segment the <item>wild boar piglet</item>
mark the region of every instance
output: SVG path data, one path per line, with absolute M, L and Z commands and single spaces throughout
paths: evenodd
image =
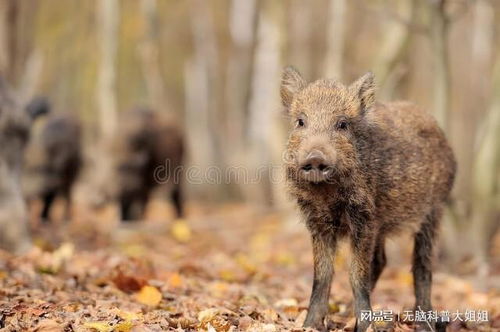
M 431 310 L 431 265 L 432 249 L 445 203 L 452 187 L 456 168 L 453 153 L 442 131 L 432 116 L 409 102 L 376 103 L 374 76 L 369 72 L 348 86 L 334 80 L 322 79 L 308 84 L 295 69 L 288 67 L 283 73 L 280 92 L 283 103 L 291 119 L 291 130 L 287 145 L 286 171 L 289 191 L 299 205 L 312 238 L 314 262 L 314 278 L 308 313 L 304 325 L 324 330 L 324 319 L 328 311 L 328 301 L 333 273 L 333 261 L 338 240 L 347 237 L 353 254 L 350 269 L 350 279 L 353 292 L 356 318 L 356 331 L 365 331 L 371 322 L 360 320 L 361 311 L 371 310 L 370 294 L 386 263 L 384 244 L 387 237 L 407 228 L 414 233 L 413 273 L 416 300 L 415 307 L 425 311 Z

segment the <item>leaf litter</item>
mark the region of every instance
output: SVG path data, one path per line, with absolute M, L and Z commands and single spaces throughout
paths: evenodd
M 92 220 L 64 225 L 51 225 L 39 230 L 35 237 L 37 246 L 26 255 L 17 256 L 0 251 L 0 331 L 37 331 L 41 332 L 72 331 L 125 332 L 148 331 L 311 331 L 301 327 L 305 319 L 312 280 L 312 255 L 307 231 L 302 224 L 290 225 L 278 214 L 260 214 L 242 206 L 231 206 L 211 213 L 199 212 L 188 219 L 171 222 L 148 220 L 125 226 L 104 228 L 92 227 Z M 451 322 L 448 331 L 500 331 L 500 289 L 494 284 L 480 291 L 469 277 L 449 274 L 438 268 L 433 282 L 433 302 L 435 309 L 448 311 L 487 310 L 489 322 Z M 412 307 L 413 301 L 412 278 L 409 264 L 410 242 L 402 240 L 399 249 L 388 253 L 396 259 L 384 272 L 372 297 L 373 309 L 388 309 L 397 314 Z M 353 329 L 353 308 L 348 276 L 349 255 L 344 247 L 335 263 L 336 270 L 326 324 L 331 331 L 348 331 Z M 411 325 L 398 321 L 388 330 L 411 331 Z M 494 260 L 491 269 L 491 280 L 497 280 L 500 264 Z

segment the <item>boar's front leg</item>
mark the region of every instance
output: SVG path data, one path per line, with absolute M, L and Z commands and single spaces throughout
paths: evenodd
M 308 312 L 304 323 L 304 327 L 312 327 L 321 330 L 325 330 L 324 319 L 328 312 L 328 303 L 333 275 L 333 262 L 336 246 L 336 239 L 333 235 L 318 234 L 312 231 L 312 241 L 314 261 L 314 277 L 311 297 Z
M 371 284 L 371 260 L 373 256 L 375 241 L 374 227 L 368 221 L 364 221 L 354 224 L 353 231 L 351 235 L 351 244 L 353 255 L 350 272 L 350 280 L 354 298 L 354 306 L 356 318 L 356 332 L 361 332 L 367 329 L 371 322 L 365 319 L 361 320 L 361 312 L 371 312 L 370 296 Z

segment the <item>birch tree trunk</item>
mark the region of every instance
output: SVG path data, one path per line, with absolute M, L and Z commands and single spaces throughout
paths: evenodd
M 191 26 L 194 50 L 193 58 L 187 62 L 185 69 L 186 113 L 186 131 L 190 147 L 191 164 L 200 170 L 203 177 L 204 186 L 197 186 L 199 193 L 209 199 L 220 198 L 221 190 L 220 182 L 216 173 L 220 171 L 225 159 L 221 147 L 221 142 L 224 136 L 224 126 L 218 125 L 225 122 L 221 113 L 220 92 L 219 86 L 220 82 L 217 45 L 212 14 L 208 2 L 201 0 L 191 0 L 190 6 L 191 12 Z M 210 190 L 206 185 L 211 185 Z
M 15 68 L 17 67 L 16 63 L 17 37 L 16 29 L 18 12 L 18 4 L 16 0 L 2 0 L 0 3 L 0 74 L 7 78 L 11 82 L 13 82 L 15 78 Z
M 450 105 L 450 75 L 448 49 L 448 26 L 449 24 L 446 12 L 446 0 L 429 0 L 431 8 L 431 36 L 434 53 L 434 113 L 438 122 L 445 132 L 448 132 L 449 121 L 448 117 Z
M 284 16 L 282 3 L 269 1 L 264 3 L 259 15 L 257 39 L 250 105 L 249 132 L 249 141 L 251 149 L 249 165 L 258 172 L 260 181 L 252 186 L 256 189 L 252 194 L 251 201 L 261 203 L 258 205 L 272 205 L 282 192 L 281 183 L 272 184 L 270 171 L 272 166 L 282 164 L 281 155 L 284 145 L 284 129 L 282 125 L 283 118 L 279 99 L 277 78 L 281 75 L 281 47 L 283 40 L 283 28 Z
M 479 267 L 479 273 L 486 277 L 488 270 L 488 252 L 491 247 L 492 239 L 499 227 L 500 223 L 498 219 L 500 211 L 500 144 L 500 94 L 494 93 L 490 108 L 488 113 L 484 120 L 483 126 L 480 131 L 481 135 L 478 144 L 478 152 L 474 160 L 473 173 L 473 202 L 472 233 L 475 237 L 475 254 Z M 500 56 L 497 56 L 493 79 L 493 91 L 500 92 Z
M 144 35 L 140 44 L 138 50 L 142 64 L 143 73 L 147 87 L 151 106 L 155 109 L 161 111 L 168 111 L 172 112 L 171 106 L 169 105 L 162 76 L 160 56 L 160 51 L 158 45 L 159 26 L 157 12 L 157 0 L 141 0 L 141 12 L 146 26 Z
M 390 100 L 392 99 L 397 86 L 407 70 L 401 64 L 407 55 L 412 39 L 413 33 L 411 29 L 418 23 L 418 8 L 419 0 L 413 0 L 410 2 L 406 1 L 398 2 L 398 7 L 400 14 L 403 18 L 404 22 L 393 19 L 389 19 L 384 22 L 384 32 L 380 50 L 373 66 L 375 75 L 379 83 L 380 89 L 379 94 L 381 99 Z
M 97 0 L 98 10 L 98 30 L 100 61 L 98 71 L 97 98 L 99 114 L 99 122 L 102 135 L 106 138 L 111 137 L 115 130 L 117 119 L 116 86 L 116 63 L 118 23 L 119 19 L 119 4 L 118 0 Z
M 343 57 L 345 41 L 345 28 L 346 24 L 345 20 L 346 4 L 346 0 L 329 0 L 329 11 L 327 31 L 327 51 L 323 66 L 326 77 L 334 78 L 340 80 L 343 78 Z
M 288 42 L 289 46 L 289 65 L 296 67 L 305 77 L 310 78 L 313 73 L 313 45 L 311 41 L 313 38 L 313 25 L 312 20 L 314 19 L 313 14 L 313 7 L 309 1 L 293 0 L 290 7 L 289 24 L 290 37 Z
M 250 90 L 251 75 L 252 63 L 253 63 L 252 54 L 255 42 L 255 34 L 257 19 L 256 15 L 257 11 L 257 4 L 256 0 L 232 0 L 231 3 L 229 25 L 229 30 L 232 42 L 232 46 L 228 64 L 225 90 L 226 108 L 228 115 L 228 120 L 226 124 L 228 138 L 232 143 L 228 148 L 230 149 L 229 158 L 229 164 L 235 164 L 242 160 L 244 147 L 246 120 L 248 112 L 248 105 Z
M 467 83 L 467 98 L 463 98 L 462 102 L 464 106 L 462 111 L 456 115 L 461 117 L 455 121 L 455 132 L 461 133 L 454 138 L 455 145 L 461 148 L 456 150 L 458 162 L 460 166 L 460 176 L 456 189 L 457 195 L 465 202 L 472 202 L 474 198 L 472 194 L 474 161 L 479 146 L 477 136 L 482 134 L 478 129 L 491 105 L 491 96 L 493 51 L 495 26 L 494 13 L 490 1 L 482 0 L 476 0 L 472 8 L 472 13 L 470 59 L 468 65 L 468 70 L 464 72 Z M 462 224 L 469 224 L 465 220 Z
M 27 115 L 24 111 L 13 92 L 3 78 L 0 76 L 0 104 L 2 108 L 0 128 L 2 135 L 0 135 L 0 143 L 4 147 L 0 153 L 0 247 L 16 253 L 26 252 L 31 246 L 31 241 L 28 228 L 28 218 L 26 205 L 21 190 L 21 175 L 22 167 L 21 162 L 23 158 L 23 150 L 13 150 L 18 144 L 8 147 L 16 140 L 15 133 L 9 135 L 5 135 L 6 131 L 15 127 L 27 125 L 31 119 L 27 119 Z

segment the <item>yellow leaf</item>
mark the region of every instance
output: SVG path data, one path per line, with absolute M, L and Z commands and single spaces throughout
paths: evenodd
M 236 262 L 248 273 L 255 273 L 257 270 L 256 266 L 252 263 L 248 257 L 248 256 L 245 255 L 241 253 L 235 257 Z
M 113 331 L 116 332 L 129 332 L 133 327 L 133 323 L 130 321 L 125 321 L 120 323 L 115 326 Z
M 275 259 L 278 264 L 285 266 L 290 266 L 294 264 L 295 262 L 295 257 L 289 253 L 285 252 L 281 252 L 277 254 Z
M 219 274 L 222 280 L 223 279 L 225 281 L 231 282 L 236 280 L 236 277 L 233 271 L 226 269 L 224 269 L 219 271 Z
M 340 308 L 338 304 L 334 302 L 330 302 L 329 305 L 329 312 L 332 313 L 336 313 L 340 311 Z
M 411 286 L 413 283 L 413 277 L 411 273 L 404 271 L 399 271 L 397 275 L 397 279 L 400 284 L 407 286 Z
M 169 278 L 167 284 L 168 282 L 168 286 L 172 288 L 178 288 L 182 286 L 183 281 L 181 276 L 177 273 L 173 273 Z
M 95 330 L 99 332 L 111 332 L 113 329 L 114 328 L 107 323 L 105 322 L 87 322 L 83 324 L 84 327 Z
M 143 320 L 143 314 L 141 313 L 137 313 L 125 311 L 121 311 L 121 310 L 117 313 L 119 317 L 126 321 L 132 321 L 139 320 Z
M 136 296 L 138 302 L 151 306 L 157 306 L 160 302 L 162 299 L 162 295 L 156 287 L 150 286 L 143 286 L 139 292 Z
M 209 321 L 213 320 L 218 313 L 218 310 L 214 308 L 208 308 L 210 309 L 206 309 L 199 312 L 198 316 L 198 320 L 203 323 L 209 322 Z
M 184 243 L 189 241 L 190 240 L 192 235 L 191 230 L 187 223 L 184 220 L 180 219 L 173 223 L 171 230 L 172 235 L 177 241 L 182 242 Z

